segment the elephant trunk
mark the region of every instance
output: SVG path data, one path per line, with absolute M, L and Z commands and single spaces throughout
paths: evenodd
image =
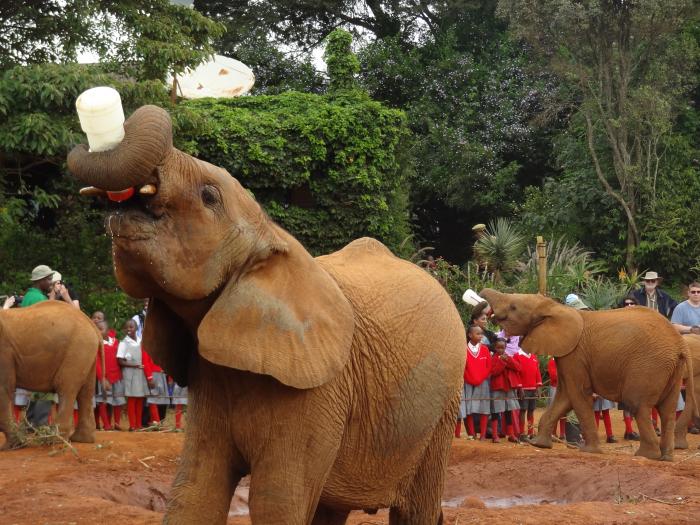
M 504 294 L 493 289 L 489 288 L 485 288 L 479 292 L 479 295 L 485 299 L 489 304 L 494 311 L 498 306 L 504 299 Z
M 67 162 L 69 171 L 82 182 L 101 189 L 111 191 L 119 191 L 138 185 L 159 182 L 154 170 L 172 150 L 172 124 L 169 114 L 164 109 L 151 105 L 146 105 L 136 110 L 124 124 L 125 134 L 123 141 L 112 150 L 100 152 L 90 152 L 85 144 L 77 145 L 68 155 Z

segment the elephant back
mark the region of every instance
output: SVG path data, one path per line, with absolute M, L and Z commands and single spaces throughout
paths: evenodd
M 356 327 L 351 359 L 357 368 L 371 374 L 386 374 L 386 369 L 404 378 L 422 368 L 430 370 L 431 379 L 442 392 L 434 394 L 440 398 L 440 411 L 462 383 L 465 360 L 466 336 L 460 316 L 453 302 L 442 286 L 429 274 L 414 264 L 397 257 L 382 243 L 372 238 L 362 238 L 352 242 L 337 252 L 316 258 L 319 264 L 333 277 L 353 308 Z M 402 395 L 424 395 L 419 392 L 408 392 L 423 378 L 417 378 L 415 383 L 406 382 L 396 388 L 405 390 Z

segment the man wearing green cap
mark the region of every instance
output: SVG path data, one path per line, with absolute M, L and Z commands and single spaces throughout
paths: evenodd
M 22 307 L 30 306 L 36 303 L 43 301 L 48 300 L 48 294 L 52 287 L 52 278 L 54 271 L 49 267 L 45 265 L 39 265 L 32 270 L 31 279 L 32 285 L 27 291 L 21 304 Z

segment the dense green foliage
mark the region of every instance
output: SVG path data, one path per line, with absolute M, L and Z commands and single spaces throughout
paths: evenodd
M 323 96 L 290 92 L 281 95 L 193 101 L 182 106 L 198 115 L 193 128 L 183 130 L 184 135 L 192 138 L 192 151 L 199 157 L 224 168 L 251 190 L 272 217 L 284 226 L 314 253 L 319 254 L 339 248 L 351 239 L 363 235 L 375 236 L 395 249 L 409 232 L 407 222 L 405 144 L 407 133 L 404 116 L 400 111 L 387 109 L 361 92 L 352 92 L 342 97 Z
M 109 242 L 102 229 L 102 205 L 78 196 L 76 183 L 65 172 L 65 155 L 72 144 L 84 140 L 73 105 L 80 92 L 95 85 L 111 85 L 121 93 L 126 115 L 144 103 L 154 103 L 169 108 L 175 122 L 175 145 L 226 169 L 250 190 L 273 218 L 289 230 L 315 255 L 338 249 L 352 239 L 364 235 L 377 237 L 396 249 L 409 234 L 407 209 L 408 133 L 404 114 L 370 99 L 366 93 L 347 84 L 333 94 L 319 95 L 290 92 L 281 95 L 187 101 L 171 106 L 165 86 L 157 81 L 133 81 L 93 66 L 47 64 L 9 69 L 0 79 L 0 112 L 6 118 L 0 124 L 0 189 L 0 220 L 4 226 L 0 232 L 0 290 L 17 293 L 27 288 L 29 271 L 37 264 L 48 264 L 58 269 L 77 290 L 86 309 L 102 308 L 119 320 L 136 306 L 118 291 L 112 275 Z M 338 64 L 349 63 L 347 44 L 328 52 Z
M 464 288 L 492 284 L 497 277 L 475 255 L 472 225 L 503 218 L 530 242 L 539 234 L 550 242 L 549 293 L 558 299 L 575 290 L 597 307 L 606 307 L 634 284 L 640 271 L 651 269 L 663 273 L 672 292 L 700 272 L 700 166 L 700 79 L 696 68 L 700 38 L 700 25 L 695 1 L 545 0 L 344 1 L 195 0 L 195 9 L 173 6 L 166 0 L 73 0 L 38 2 L 11 1 L 0 4 L 0 91 L 0 294 L 24 290 L 30 267 L 43 262 L 56 266 L 79 291 L 87 309 L 103 307 L 119 320 L 137 307 L 116 288 L 99 205 L 77 196 L 76 183 L 64 173 L 64 158 L 71 144 L 83 140 L 74 111 L 74 99 L 83 89 L 102 83 L 120 90 L 127 114 L 145 102 L 168 107 L 175 120 L 176 146 L 224 167 L 245 184 L 271 215 L 316 253 L 329 251 L 360 235 L 376 235 L 405 256 L 433 251 L 439 262 L 436 271 L 466 318 L 470 310 L 460 301 Z M 170 104 L 167 76 L 199 61 L 213 51 L 243 60 L 256 74 L 255 96 L 232 100 L 204 100 Z M 529 293 L 538 289 L 532 246 L 505 264 L 498 277 L 500 287 Z M 101 67 L 74 64 L 80 50 L 95 51 L 103 59 Z M 310 52 L 329 36 L 326 72 Z M 354 34 L 353 56 L 349 36 L 339 26 Z

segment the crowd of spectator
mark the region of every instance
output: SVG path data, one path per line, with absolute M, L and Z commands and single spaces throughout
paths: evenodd
M 96 386 L 93 404 L 97 429 L 107 431 L 127 429 L 133 431 L 145 429 L 154 430 L 162 428 L 168 406 L 174 407 L 174 431 L 182 431 L 184 408 L 187 404 L 187 388 L 178 385 L 155 364 L 141 344 L 141 340 L 148 309 L 148 300 L 144 300 L 143 309 L 126 322 L 123 328 L 125 335 L 120 341 L 102 311 L 93 312 L 91 319 L 102 335 L 103 346 L 96 357 Z M 79 298 L 72 288 L 64 282 L 60 273 L 45 265 L 39 265 L 32 270 L 30 278 L 31 284 L 23 296 L 13 295 L 5 297 L 2 308 L 28 307 L 41 302 L 54 300 L 63 301 L 76 308 L 80 308 Z M 56 394 L 40 395 L 17 387 L 15 392 L 13 412 L 16 423 L 21 421 L 23 411 L 29 409 L 33 403 L 43 402 L 51 404 L 45 421 L 34 422 L 52 424 L 59 400 Z M 128 428 L 122 424 L 125 406 L 128 423 Z M 74 407 L 74 415 L 77 425 L 77 407 Z
M 534 413 L 538 405 L 550 404 L 558 387 L 556 361 L 550 355 L 541 364 L 536 356 L 527 353 L 519 345 L 519 336 L 511 336 L 503 331 L 498 332 L 489 315 L 490 309 L 485 301 L 474 306 L 467 329 L 466 362 L 459 417 L 455 429 L 455 437 L 461 437 L 463 424 L 467 439 L 490 439 L 499 443 L 499 437 L 505 437 L 513 443 L 534 438 Z M 643 286 L 627 295 L 620 303 L 619 307 L 644 307 L 652 309 L 669 319 L 680 334 L 700 333 L 700 282 L 691 282 L 687 289 L 687 300 L 679 303 L 660 288 L 661 278 L 656 272 L 650 271 L 642 276 Z M 593 393 L 593 405 L 596 423 L 603 421 L 608 444 L 618 442 L 613 432 L 611 413 L 616 404 Z M 632 415 L 623 403 L 617 403 L 617 407 L 622 412 L 625 426 L 624 440 L 639 440 L 639 434 L 634 430 Z M 567 306 L 582 310 L 591 310 L 577 294 L 569 294 L 564 301 Z M 558 426 L 560 440 L 567 440 L 567 418 L 562 418 Z M 679 415 L 685 405 L 685 390 L 681 391 L 676 409 Z M 655 408 L 652 413 L 652 423 L 658 435 L 658 414 Z M 542 378 L 544 374 L 549 379 L 549 388 L 544 388 Z M 690 431 L 694 433 L 700 432 L 697 428 L 691 426 Z

